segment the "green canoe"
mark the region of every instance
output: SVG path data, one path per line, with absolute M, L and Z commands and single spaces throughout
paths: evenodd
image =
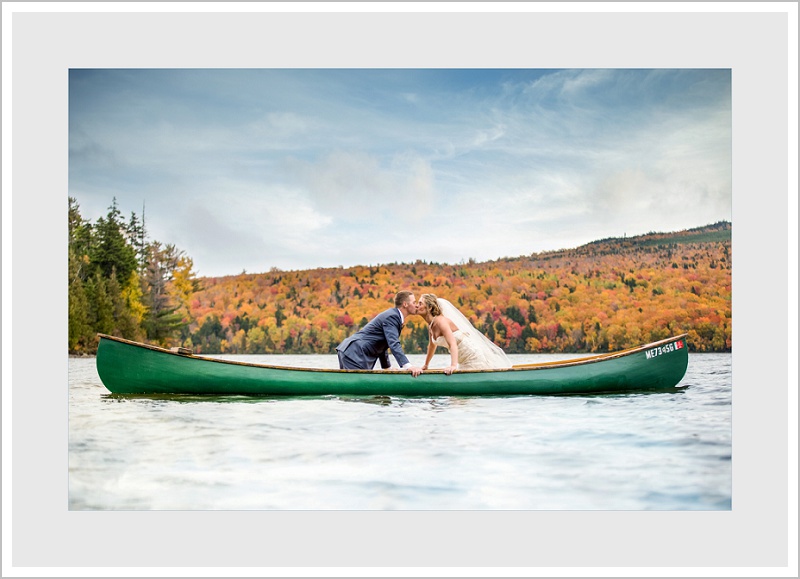
M 101 334 L 96 361 L 99 376 L 107 389 L 116 394 L 262 395 L 267 396 L 377 395 L 398 396 L 481 396 L 612 393 L 674 389 L 685 375 L 688 363 L 686 334 L 619 352 L 547 363 L 520 365 L 507 369 L 471 371 L 460 371 L 448 376 L 440 370 L 429 370 L 414 379 L 408 371 L 354 370 L 299 368 L 255 364 L 199 356 L 181 348 L 169 350 Z

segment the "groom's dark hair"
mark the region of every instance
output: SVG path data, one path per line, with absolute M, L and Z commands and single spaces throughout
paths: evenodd
M 405 303 L 409 297 L 414 293 L 407 290 L 403 290 L 396 293 L 394 301 L 395 307 L 399 307 Z

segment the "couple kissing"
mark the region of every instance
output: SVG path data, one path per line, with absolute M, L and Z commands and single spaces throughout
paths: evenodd
M 450 364 L 442 370 L 448 375 L 457 370 L 475 370 L 501 368 L 510 368 L 511 364 L 504 352 L 481 333 L 477 331 L 463 314 L 447 300 L 431 294 L 423 294 L 417 302 L 412 291 L 402 290 L 395 294 L 394 307 L 380 313 L 362 328 L 336 347 L 340 369 L 371 370 L 379 360 L 382 369 L 390 369 L 389 349 L 402 370 L 409 370 L 415 378 L 427 369 L 438 346 L 444 347 L 450 351 Z M 403 351 L 399 338 L 404 323 L 410 315 L 420 315 L 428 324 L 429 340 L 426 360 L 422 367 L 413 366 Z

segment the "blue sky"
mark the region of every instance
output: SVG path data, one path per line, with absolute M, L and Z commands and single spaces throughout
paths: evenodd
M 144 208 L 150 238 L 174 244 L 191 256 L 200 277 L 263 272 L 271 268 L 298 269 L 422 260 L 455 263 L 473 258 L 480 261 L 573 247 L 605 237 L 678 230 L 731 219 L 731 77 L 729 69 L 549 69 L 545 70 L 395 69 L 106 69 L 69 71 L 69 194 L 77 199 L 84 217 L 93 221 L 106 213 L 114 197 L 125 217 Z

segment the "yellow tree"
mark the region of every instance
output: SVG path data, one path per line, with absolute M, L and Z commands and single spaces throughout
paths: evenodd
M 192 316 L 191 305 L 194 296 L 202 289 L 200 281 L 197 279 L 196 274 L 193 269 L 193 260 L 182 252 L 180 252 L 176 259 L 169 289 L 170 293 L 179 305 L 179 311 L 183 316 L 185 321 L 190 321 Z

